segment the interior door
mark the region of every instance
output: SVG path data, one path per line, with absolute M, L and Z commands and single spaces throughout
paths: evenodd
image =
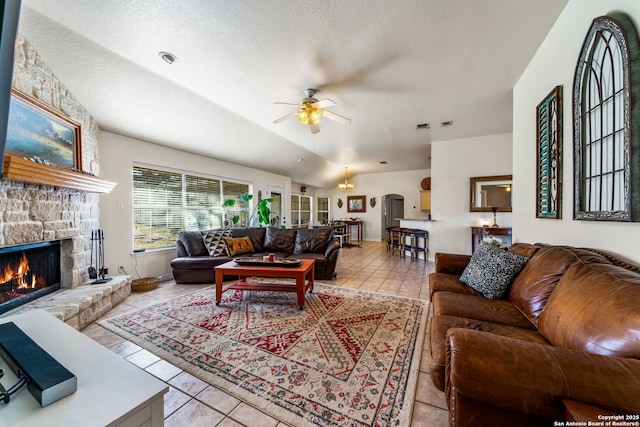
M 285 201 L 285 191 L 284 187 L 268 185 L 267 188 L 267 198 L 274 198 L 273 202 L 271 202 L 270 207 L 271 210 L 277 213 L 276 215 L 272 215 L 271 220 L 271 226 L 275 227 L 279 227 L 284 224 L 285 218 L 285 208 L 286 210 Z
M 399 218 L 404 218 L 404 196 L 397 194 L 390 194 L 382 196 L 381 236 L 385 237 L 385 231 L 388 226 L 399 226 L 400 224 Z

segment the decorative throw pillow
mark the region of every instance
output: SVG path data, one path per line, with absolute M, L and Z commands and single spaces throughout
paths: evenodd
M 224 241 L 224 237 L 231 237 L 231 230 L 216 230 L 204 233 L 202 237 L 205 245 L 211 257 L 217 257 L 226 255 L 226 246 Z
M 481 242 L 478 248 L 460 277 L 460 281 L 470 286 L 488 298 L 500 298 L 510 285 L 516 276 L 522 270 L 529 258 L 506 251 L 486 242 Z
M 232 238 L 227 237 L 223 238 L 226 246 L 226 251 L 229 256 L 234 256 L 254 252 L 254 250 L 251 239 L 249 237 L 245 236 L 246 237 Z

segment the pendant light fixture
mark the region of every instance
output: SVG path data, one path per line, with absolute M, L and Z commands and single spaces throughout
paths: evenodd
M 347 192 L 352 191 L 355 185 L 348 183 L 347 174 L 348 167 L 345 167 L 345 178 L 344 183 L 339 184 L 339 186 L 338 186 L 342 191 Z

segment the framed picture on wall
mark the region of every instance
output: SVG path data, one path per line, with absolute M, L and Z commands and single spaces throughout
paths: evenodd
M 81 128 L 79 124 L 38 100 L 30 97 L 13 88 L 10 104 L 5 154 L 27 158 L 37 162 L 58 167 L 81 170 Z
M 537 207 L 536 218 L 542 218 L 561 219 L 562 183 L 562 86 L 556 86 L 543 100 L 537 107 L 536 115 L 537 119 L 537 161 L 536 202 Z
M 366 212 L 366 196 L 347 196 L 347 208 L 348 212 Z

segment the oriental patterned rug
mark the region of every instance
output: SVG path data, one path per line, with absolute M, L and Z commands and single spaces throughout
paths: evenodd
M 215 286 L 125 315 L 101 322 L 102 326 L 150 351 L 195 376 L 258 408 L 268 414 L 291 425 L 346 426 L 405 426 L 410 424 L 429 302 L 349 289 L 316 283 L 314 292 L 308 295 L 305 310 L 298 310 L 295 293 L 288 293 L 227 290 L 220 306 L 215 306 Z

